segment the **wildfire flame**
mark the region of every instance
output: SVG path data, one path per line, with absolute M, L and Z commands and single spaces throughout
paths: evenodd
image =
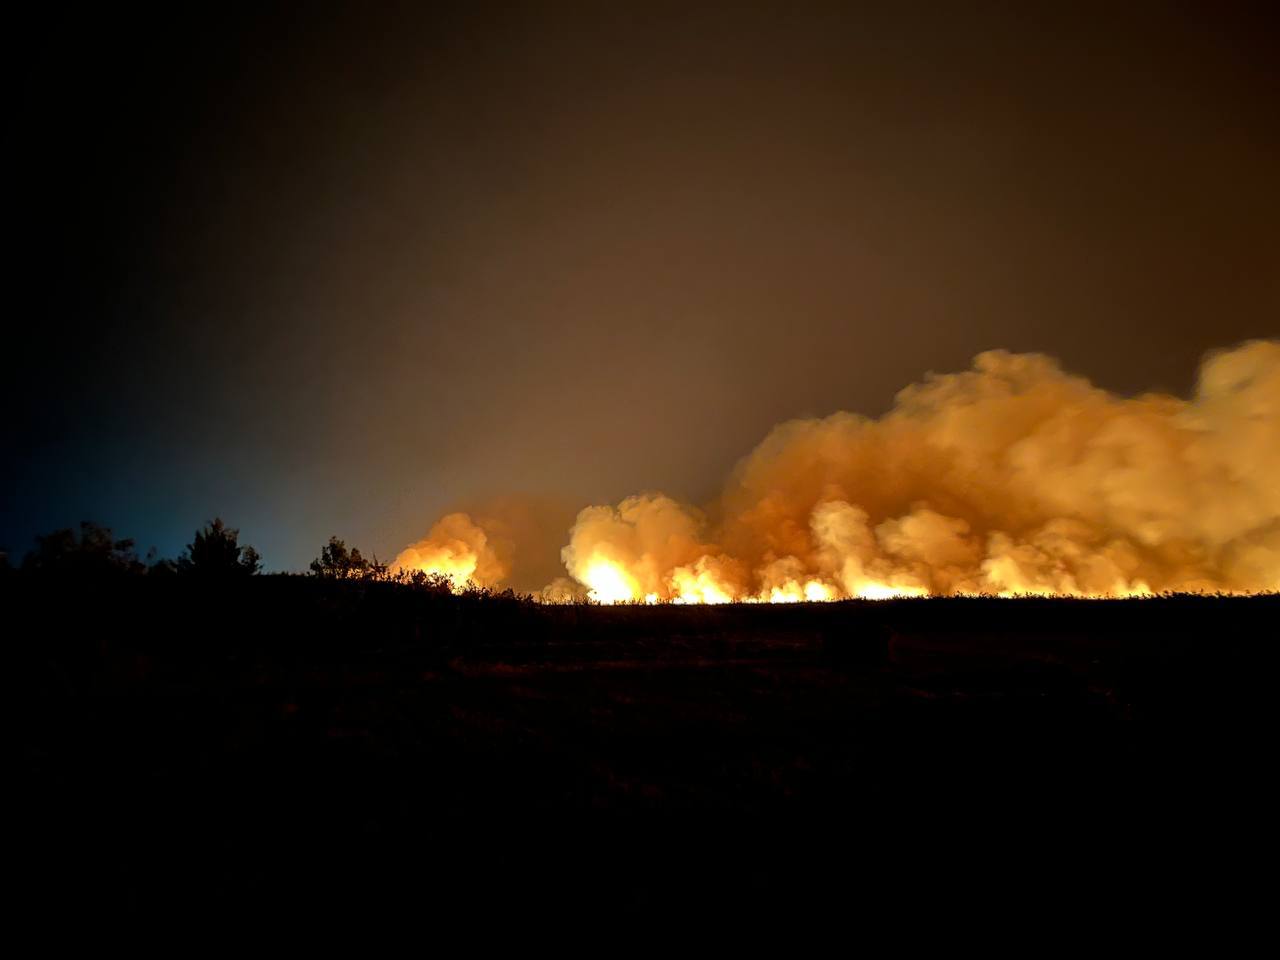
M 499 582 L 503 575 L 503 569 L 490 545 L 488 535 L 465 514 L 455 512 L 440 519 L 433 527 L 427 538 L 401 552 L 392 564 L 392 571 L 421 571 L 446 578 L 455 591 L 463 589 L 469 583 L 491 584 Z
M 540 591 L 546 601 L 586 596 L 600 603 L 806 602 L 961 594 L 1126 597 L 1173 591 L 1258 592 L 1280 590 L 1280 341 L 1266 339 L 1208 356 L 1201 367 L 1197 390 L 1189 401 L 1166 395 L 1116 396 L 1064 371 L 1049 357 L 993 351 L 978 356 L 969 372 L 930 376 L 900 392 L 894 409 L 877 421 L 847 413 L 780 424 L 736 468 L 719 498 L 704 511 L 661 494 L 644 494 L 581 510 L 560 553 L 568 574 Z M 509 573 L 485 519 L 455 512 L 438 521 L 428 537 L 399 554 L 394 566 L 443 574 L 454 584 L 498 585 Z
M 617 564 L 604 560 L 597 560 L 592 562 L 582 576 L 582 582 L 589 588 L 589 597 L 602 603 L 614 603 L 635 600 L 638 595 L 634 580 Z

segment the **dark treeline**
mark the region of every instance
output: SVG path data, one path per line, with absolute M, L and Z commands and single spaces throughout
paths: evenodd
M 977 895 L 1033 917 L 1087 899 L 1091 916 L 1132 915 L 1153 895 L 1166 911 L 1227 897 L 1244 910 L 1261 895 L 1235 868 L 1232 852 L 1248 849 L 1268 807 L 1271 654 L 1280 598 L 1171 597 L 1122 601 L 940 599 L 710 607 L 545 605 L 510 592 L 452 591 L 446 581 L 398 577 L 336 538 L 323 545 L 308 575 L 266 574 L 232 529 L 212 521 L 174 563 L 138 560 L 131 544 L 93 526 L 47 538 L 0 582 L 10 656 L 7 695 L 15 717 L 22 884 L 34 907 L 61 917 L 339 923 L 357 918 L 472 925 L 610 921 L 833 919 L 876 926 L 893 910 L 930 909 Z
M 84 579 L 149 576 L 157 579 L 176 575 L 217 580 L 262 574 L 264 567 L 263 558 L 253 545 L 239 543 L 239 530 L 227 526 L 221 518 L 214 518 L 195 532 L 192 541 L 177 559 L 158 558 L 153 550 L 144 558 L 139 558 L 133 538 L 116 539 L 111 529 L 88 521 L 81 522 L 78 532 L 67 527 L 36 538 L 36 546 L 24 556 L 18 572 L 41 577 Z M 375 556 L 366 558 L 358 548 L 333 535 L 309 565 L 308 575 L 322 579 L 390 583 L 436 592 L 452 592 L 452 586 L 446 577 L 421 571 L 393 571 Z M 467 584 L 463 591 L 472 597 L 500 595 L 515 598 L 513 591 L 496 591 Z M 0 575 L 14 572 L 7 555 L 0 552 Z
M 22 572 L 51 576 L 84 578 L 129 575 L 165 576 L 176 573 L 193 576 L 218 578 L 256 575 L 262 571 L 262 558 L 253 546 L 239 544 L 239 531 L 226 525 L 221 518 L 215 518 L 194 533 L 193 540 L 176 560 L 155 558 L 154 551 L 143 560 L 138 557 L 133 538 L 117 539 L 110 529 L 88 521 L 81 522 L 78 532 L 67 527 L 36 538 L 36 547 L 25 555 L 21 567 Z

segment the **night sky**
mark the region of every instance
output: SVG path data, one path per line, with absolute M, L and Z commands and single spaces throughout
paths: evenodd
M 302 569 L 332 533 L 388 559 L 445 511 L 503 493 L 542 496 L 577 506 L 653 488 L 699 502 L 777 421 L 845 409 L 876 415 L 925 370 L 959 370 L 985 348 L 1046 352 L 1109 389 L 1188 391 L 1201 353 L 1280 329 L 1280 31 L 1274 5 L 1208 4 L 859 4 L 598 4 L 209 6 L 180 13 L 61 7 L 9 23 L 11 210 L 17 208 L 3 361 L 7 403 L 0 547 L 19 559 L 36 534 L 94 519 L 171 557 L 216 513 L 262 551 L 269 569 Z

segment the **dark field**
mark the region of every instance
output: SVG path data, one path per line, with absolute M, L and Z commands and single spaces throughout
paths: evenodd
M 267 576 L 218 585 L 142 578 L 79 585 L 11 575 L 3 584 L 10 648 L 19 653 L 6 684 L 15 713 L 17 869 L 32 908 L 51 915 L 149 921 L 401 922 L 447 925 L 730 922 L 741 931 L 779 921 L 885 923 L 890 915 L 962 904 L 1060 921 L 1193 907 L 1251 913 L 1262 900 L 1251 876 L 1271 802 L 1274 625 L 1280 598 L 1174 598 L 1138 601 L 914 600 L 771 607 L 539 607 L 511 600 L 457 598 L 399 586 Z

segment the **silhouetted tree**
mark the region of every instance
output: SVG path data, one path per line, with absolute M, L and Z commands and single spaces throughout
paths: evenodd
M 365 559 L 356 547 L 348 548 L 344 541 L 333 535 L 323 548 L 319 557 L 311 562 L 310 567 L 312 574 L 318 577 L 336 579 L 360 579 L 375 578 L 380 579 L 386 576 L 387 566 L 377 561 L 376 556 L 373 560 Z
M 452 596 L 456 593 L 453 581 L 446 575 L 442 573 L 429 573 L 421 569 L 409 570 L 402 569 L 394 573 L 387 573 L 385 578 L 393 582 L 443 596 Z
M 162 558 L 157 560 L 148 567 L 148 576 L 153 577 L 171 577 L 179 572 L 179 567 L 177 562 L 166 558 Z
M 186 553 L 176 561 L 178 570 L 183 573 L 211 577 L 250 575 L 259 573 L 262 565 L 260 554 L 251 546 L 239 546 L 238 541 L 239 531 L 226 526 L 220 518 L 215 518 L 202 529 L 196 531 L 193 542 L 187 546 Z
M 36 538 L 37 547 L 24 558 L 23 569 L 28 571 L 89 576 L 120 573 L 135 574 L 145 572 L 145 565 L 138 560 L 132 539 L 114 539 L 111 530 L 88 521 L 82 521 L 79 536 L 72 529 L 62 529 Z
M 240 561 L 240 567 L 249 575 L 255 575 L 261 572 L 262 568 L 262 558 L 259 552 L 251 545 L 247 545 L 241 548 Z

